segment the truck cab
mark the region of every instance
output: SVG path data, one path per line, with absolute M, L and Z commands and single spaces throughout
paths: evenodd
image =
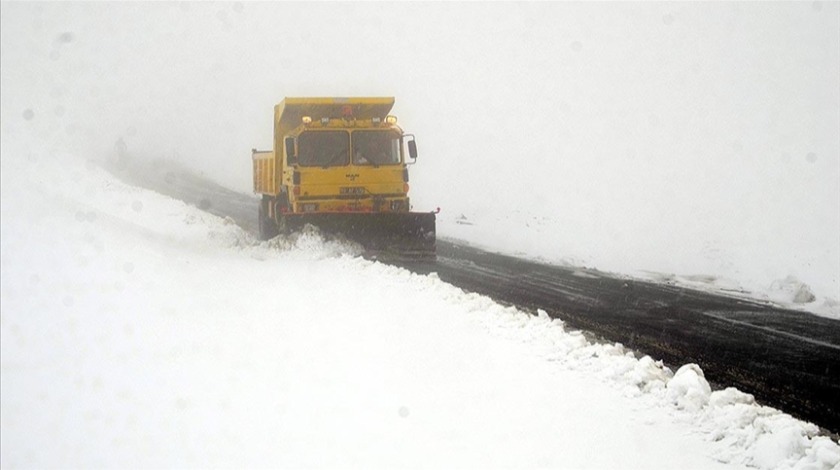
M 316 121 L 305 115 L 301 124 L 284 137 L 284 157 L 281 185 L 287 199 L 280 209 L 291 213 L 408 212 L 410 208 L 408 193 L 408 159 L 415 160 L 417 154 L 405 155 L 405 133 L 397 126 L 395 117 L 360 119 L 354 118 L 349 106 L 344 117 L 338 118 L 322 117 Z
M 367 237 L 375 235 L 396 240 L 401 236 L 431 239 L 429 247 L 434 248 L 434 213 L 411 214 L 408 166 L 416 161 L 417 151 L 413 135 L 407 134 L 397 125 L 397 118 L 389 113 L 394 103 L 394 98 L 287 98 L 275 107 L 273 151 L 253 151 L 255 193 L 263 195 L 260 213 L 260 236 L 264 238 L 310 223 L 329 230 L 337 225 L 342 233 L 353 235 L 363 231 Z M 363 242 L 371 241 L 363 236 Z M 407 239 L 400 243 L 410 244 Z

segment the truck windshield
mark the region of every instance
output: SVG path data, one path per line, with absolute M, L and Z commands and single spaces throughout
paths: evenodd
M 353 163 L 357 165 L 391 165 L 400 163 L 400 134 L 390 131 L 354 131 L 352 135 L 353 143 Z
M 322 167 L 339 166 L 346 166 L 349 162 L 349 133 L 344 131 L 309 131 L 301 134 L 298 138 L 298 163 L 302 166 L 318 166 Z

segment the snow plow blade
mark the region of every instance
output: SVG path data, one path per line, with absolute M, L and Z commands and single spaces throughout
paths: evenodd
M 319 228 L 324 234 L 339 235 L 364 247 L 366 257 L 376 259 L 390 261 L 434 261 L 436 257 L 435 213 L 341 213 L 291 214 L 285 215 L 290 231 L 298 230 L 308 223 Z

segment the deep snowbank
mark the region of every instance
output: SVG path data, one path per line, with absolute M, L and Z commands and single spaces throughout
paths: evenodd
M 713 468 L 724 464 L 762 468 L 833 468 L 840 464 L 840 448 L 811 425 L 755 403 L 751 397 L 732 389 L 712 392 L 697 365 L 686 365 L 674 373 L 649 357 L 637 358 L 620 345 L 594 344 L 543 314 L 535 317 L 428 277 L 353 257 L 353 247 L 322 241 L 314 232 L 259 244 L 233 224 L 169 198 L 123 184 L 90 163 L 69 155 L 13 146 L 2 142 L 2 275 L 0 447 L 3 467 L 84 466 L 270 466 L 433 467 Z

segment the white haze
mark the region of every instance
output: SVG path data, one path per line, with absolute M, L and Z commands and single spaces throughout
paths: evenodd
M 441 209 L 441 235 L 457 216 L 479 221 L 482 243 L 512 252 L 534 254 L 553 261 L 572 260 L 608 270 L 721 275 L 765 284 L 792 275 L 806 283 L 821 297 L 840 297 L 840 3 L 751 3 L 279 3 L 2 3 L 2 115 L 4 143 L 12 121 L 29 120 L 30 131 L 59 149 L 97 156 L 111 155 L 120 140 L 135 158 L 173 158 L 232 189 L 251 192 L 250 149 L 270 147 L 272 106 L 286 96 L 395 96 L 401 124 L 417 136 L 421 157 L 412 170 L 412 197 L 417 210 Z M 529 252 L 535 232 L 545 250 Z M 533 231 L 535 222 L 548 230 Z

